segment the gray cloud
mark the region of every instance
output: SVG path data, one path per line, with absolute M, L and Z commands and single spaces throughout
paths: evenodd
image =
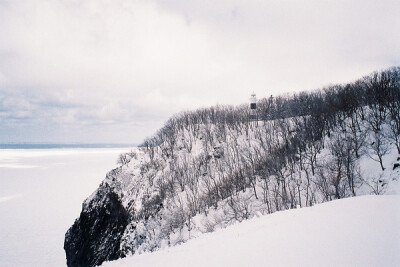
M 237 104 L 245 101 L 253 90 L 260 96 L 314 88 L 331 83 L 350 81 L 374 70 L 400 64 L 400 36 L 394 33 L 400 26 L 398 1 L 229 1 L 192 1 L 170 0 L 157 1 L 101 0 L 60 0 L 16 1 L 0 1 L 0 111 L 0 141 L 25 141 L 140 142 L 142 138 L 153 133 L 172 114 L 181 110 L 216 104 Z

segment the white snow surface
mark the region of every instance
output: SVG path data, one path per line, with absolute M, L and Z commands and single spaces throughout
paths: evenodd
M 0 266 L 66 266 L 65 253 L 63 247 L 65 233 L 79 215 L 83 200 L 95 190 L 103 179 L 108 171 L 117 166 L 118 154 L 129 151 L 129 148 L 89 148 L 69 149 L 0 149 Z
M 362 196 L 328 202 L 311 207 L 284 211 L 251 219 L 211 233 L 204 234 L 178 246 L 170 247 L 151 253 L 145 253 L 112 262 L 105 262 L 102 266 L 250 266 L 400 266 L 400 195 L 382 195 L 380 196 Z

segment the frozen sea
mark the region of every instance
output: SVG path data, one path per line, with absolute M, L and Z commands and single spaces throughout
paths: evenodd
M 72 147 L 64 148 L 56 147 L 44 149 L 30 148 L 28 149 L 0 149 L 0 266 L 65 266 L 66 262 L 63 247 L 65 233 L 79 215 L 83 200 L 91 194 L 105 177 L 106 173 L 117 166 L 118 155 L 131 149 L 126 147 L 112 148 L 76 148 Z

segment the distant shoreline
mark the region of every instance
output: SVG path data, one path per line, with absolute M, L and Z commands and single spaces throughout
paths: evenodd
M 77 148 L 130 148 L 137 147 L 137 145 L 133 144 L 47 144 L 43 143 L 39 144 L 31 143 L 25 144 L 27 143 L 12 143 L 10 144 L 0 144 L 0 149 L 56 149 Z

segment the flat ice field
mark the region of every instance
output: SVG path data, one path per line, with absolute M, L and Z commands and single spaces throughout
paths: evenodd
M 105 177 L 106 173 L 117 166 L 116 161 L 120 153 L 129 151 L 129 148 L 105 148 L 77 149 L 0 149 L 0 266 L 65 266 L 66 262 L 63 247 L 65 233 L 79 215 L 83 200 L 93 192 Z

